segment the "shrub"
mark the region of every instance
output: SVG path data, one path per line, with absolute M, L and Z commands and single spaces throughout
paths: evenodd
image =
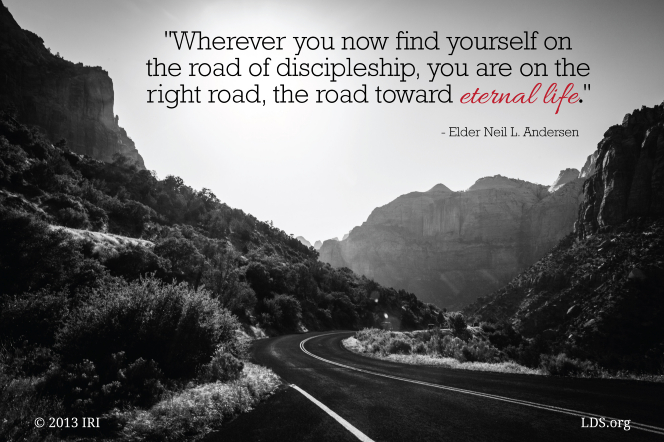
M 186 281 L 195 286 L 202 275 L 204 258 L 202 254 L 198 251 L 194 243 L 190 240 L 186 238 L 172 236 L 158 242 L 154 248 L 154 254 L 168 262 L 169 278 L 175 278 L 179 281 Z
M 69 302 L 67 293 L 63 291 L 54 293 L 46 289 L 35 293 L 27 293 L 8 300 L 0 307 L 0 341 L 9 342 L 19 342 L 28 341 L 33 345 L 53 346 L 56 332 L 62 325 L 69 312 Z
M 77 210 L 71 207 L 67 207 L 59 210 L 54 214 L 58 222 L 62 225 L 68 227 L 80 229 L 89 229 L 91 225 L 85 212 Z
M 185 284 L 165 284 L 151 277 L 129 283 L 116 281 L 94 291 L 79 309 L 71 314 L 56 336 L 56 349 L 61 355 L 61 363 L 48 374 L 45 389 L 51 393 L 64 395 L 66 404 L 70 409 L 102 412 L 114 407 L 134 405 L 149 406 L 159 399 L 165 384 L 188 381 L 194 378 L 203 364 L 208 364 L 219 373 L 232 373 L 236 365 L 233 360 L 220 356 L 214 359 L 215 350 L 223 345 L 239 354 L 242 347 L 237 341 L 236 330 L 239 326 L 237 319 L 210 297 L 208 291 L 191 289 Z
M 123 351 L 109 356 L 104 364 L 95 364 L 89 360 L 84 360 L 79 363 L 55 366 L 47 373 L 41 387 L 45 392 L 61 397 L 64 405 L 70 412 L 99 414 L 114 408 L 126 408 L 130 406 L 148 407 L 157 402 L 165 392 L 165 388 L 162 383 L 163 375 L 154 361 L 139 358 L 129 364 Z
M 597 375 L 601 370 L 594 364 L 588 361 L 583 361 L 568 357 L 564 352 L 557 355 L 542 354 L 540 357 L 540 367 L 551 375 L 556 376 L 568 376 L 591 375 Z
M 109 230 L 115 233 L 139 237 L 142 233 L 146 223 L 153 218 L 157 218 L 155 211 L 141 203 L 133 200 L 123 201 L 116 199 L 110 199 L 104 202 L 109 221 Z
M 0 349 L 0 370 L 17 378 L 26 378 L 43 375 L 55 361 L 57 357 L 51 349 L 49 348 L 26 344 L 14 347 L 10 344 L 4 344 Z
M 514 327 L 509 323 L 503 323 L 496 325 L 486 323 L 482 323 L 482 327 L 483 331 L 488 334 L 488 338 L 493 345 L 502 350 L 509 346 L 513 346 L 517 347 L 521 344 L 523 339 L 519 333 L 515 331 Z
M 489 342 L 473 337 L 462 349 L 462 353 L 466 361 L 473 362 L 498 362 L 502 359 L 500 351 L 494 347 Z
M 411 344 L 405 340 L 396 338 L 397 339 L 390 341 L 387 347 L 387 352 L 390 354 L 409 354 L 411 351 Z
M 531 341 L 523 340 L 521 344 L 518 347 L 512 346 L 506 348 L 505 352 L 511 355 L 517 359 L 519 363 L 528 367 L 535 368 L 541 365 L 541 354 L 548 354 L 552 353 L 547 341 L 540 335 L 536 335 Z
M 158 276 L 163 276 L 167 273 L 168 261 L 158 256 L 150 250 L 145 247 L 138 245 L 129 245 L 120 250 L 118 254 L 107 259 L 104 264 L 110 271 L 111 275 L 124 277 L 125 279 L 132 280 L 138 279 L 141 276 L 150 273 L 154 273 Z
M 222 382 L 232 381 L 238 379 L 244 367 L 244 363 L 229 353 L 225 352 L 223 347 L 219 347 L 215 352 L 210 363 L 203 365 L 199 376 L 199 380 L 205 383 L 221 381 Z
M 459 338 L 448 335 L 444 335 L 437 333 L 432 336 L 431 340 L 427 343 L 428 347 L 428 353 L 432 355 L 439 355 L 443 357 L 450 357 L 459 360 L 465 360 L 462 350 L 465 345 L 465 342 Z
M 35 441 L 54 442 L 62 439 L 53 434 L 53 430 L 48 428 L 36 428 L 34 422 L 35 416 L 64 416 L 65 412 L 59 399 L 43 397 L 36 391 L 34 378 L 17 378 L 13 376 L 9 376 L 0 370 L 0 421 L 0 440 L 7 441 Z M 0 355 L 0 369 L 3 364 L 2 355 Z
M 100 363 L 111 353 L 126 352 L 127 358 L 134 361 L 140 357 L 156 361 L 167 377 L 175 379 L 189 379 L 193 377 L 198 366 L 209 361 L 218 345 L 236 339 L 235 330 L 240 327 L 236 319 L 227 310 L 221 309 L 205 290 L 192 290 L 185 284 L 166 284 L 150 277 L 130 283 L 115 282 L 95 291 L 88 302 L 73 314 L 57 336 L 57 345 L 66 363 L 75 362 L 83 358 Z
M 9 295 L 38 290 L 49 286 L 56 291 L 69 286 L 69 288 L 77 287 L 94 286 L 100 278 L 104 277 L 105 271 L 97 262 L 84 256 L 82 245 L 71 240 L 65 231 L 53 231 L 43 222 L 26 215 L 8 212 L 0 207 L 0 279 L 0 295 Z
M 45 377 L 44 382 L 41 387 L 46 393 L 63 398 L 63 404 L 67 409 L 77 412 L 96 412 L 100 411 L 99 397 L 101 394 L 101 386 L 98 374 L 95 365 L 92 361 L 85 359 L 80 362 L 75 364 L 69 364 L 65 366 L 54 366 Z
M 61 193 L 55 193 L 44 199 L 41 203 L 46 209 L 56 220 L 58 224 L 68 227 L 82 229 L 87 229 L 91 227 L 86 210 L 78 198 Z
M 419 341 L 413 346 L 412 351 L 415 354 L 426 354 L 427 347 L 426 346 L 424 342 Z

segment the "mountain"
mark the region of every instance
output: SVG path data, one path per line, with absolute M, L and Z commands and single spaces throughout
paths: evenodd
M 596 172 L 588 178 L 584 186 L 584 198 L 579 214 L 578 230 L 581 235 L 592 234 L 603 229 L 620 224 L 630 218 L 649 216 L 659 217 L 664 215 L 664 132 L 662 128 L 662 105 L 651 108 L 643 108 L 625 116 L 621 125 L 612 126 L 604 135 L 604 139 L 599 143 L 596 154 Z
M 118 125 L 118 118 L 113 112 L 114 98 L 113 83 L 107 72 L 100 67 L 85 66 L 81 63 L 75 64 L 65 60 L 45 47 L 43 40 L 35 34 L 20 27 L 0 0 L 0 76 L 3 84 L 0 90 L 0 109 L 9 110 L 22 123 L 41 127 L 53 142 L 66 139 L 68 148 L 79 154 L 83 154 L 111 163 L 119 153 L 141 169 L 145 168 L 144 161 L 124 129 Z
M 314 244 L 314 248 L 319 251 L 322 246 L 322 242 L 319 240 L 317 240 Z
M 542 256 L 572 229 L 576 218 L 583 179 L 578 178 L 579 171 L 562 171 L 553 193 L 545 186 L 498 175 L 479 179 L 467 191 L 455 192 L 440 183 L 425 192 L 414 192 L 401 196 L 384 206 L 375 209 L 362 225 L 353 229 L 344 241 L 325 241 L 320 251 L 320 260 L 336 267 L 348 267 L 358 273 L 374 279 L 382 284 L 414 292 L 422 301 L 434 303 L 440 307 L 459 308 L 503 285 L 519 272 Z
M 571 168 L 569 168 L 560 172 L 557 178 L 549 189 L 550 192 L 554 192 L 559 189 L 567 183 L 575 180 L 579 178 L 580 174 L 579 170 Z
M 304 238 L 305 237 L 299 236 L 295 238 L 301 243 L 308 248 L 313 246 L 311 244 L 311 243 Z
M 585 180 L 575 231 L 542 259 L 514 278 L 506 285 L 468 307 L 465 312 L 479 320 L 495 322 L 508 322 L 520 333 L 539 342 L 550 353 L 563 352 L 573 357 L 595 361 L 604 367 L 658 373 L 664 366 L 664 104 L 650 108 L 643 108 L 625 116 L 621 124 L 609 128 L 587 164 L 594 163 L 595 171 Z

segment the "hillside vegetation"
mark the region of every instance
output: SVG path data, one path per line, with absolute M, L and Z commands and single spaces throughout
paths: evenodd
M 466 312 L 480 320 L 498 323 L 494 328 L 495 338 L 506 350 L 528 360 L 530 364 L 540 363 L 558 373 L 606 370 L 615 373 L 640 373 L 664 375 L 664 103 L 651 107 L 644 106 L 624 116 L 622 123 L 609 128 L 583 169 L 595 169 L 585 180 L 574 233 L 564 239 L 549 253 L 506 285 L 466 308 Z
M 538 352 L 555 355 L 564 353 L 567 357 L 592 361 L 607 369 L 658 374 L 664 374 L 664 328 L 661 323 L 664 312 L 664 221 L 641 218 L 628 221 L 611 232 L 600 233 L 583 239 L 575 239 L 572 234 L 544 258 L 512 280 L 510 284 L 469 306 L 466 311 L 482 320 L 494 323 L 509 321 L 511 325 L 539 348 Z
M 35 415 L 105 415 L 105 435 L 158 434 L 164 427 L 146 429 L 136 418 L 160 423 L 161 410 L 179 396 L 186 405 L 220 390 L 212 384 L 236 382 L 239 393 L 249 387 L 254 399 L 243 398 L 243 406 L 216 404 L 227 413 L 242 411 L 277 387 L 258 388 L 251 376 L 268 379 L 247 363 L 247 343 L 242 330 L 261 329 L 273 335 L 306 329 L 355 328 L 378 325 L 388 315 L 407 329 L 445 322 L 443 313 L 417 300 L 413 294 L 385 288 L 346 269 L 334 269 L 318 261 L 318 253 L 277 228 L 222 203 L 209 189 L 195 190 L 173 175 L 159 180 L 154 172 L 138 169 L 119 156 L 112 165 L 70 152 L 64 140 L 53 145 L 36 129 L 19 124 L 13 115 L 1 114 L 0 119 L 0 405 L 0 440 L 19 440 L 25 435 L 43 435 L 32 424 Z M 79 430 L 63 430 L 63 434 L 81 435 Z

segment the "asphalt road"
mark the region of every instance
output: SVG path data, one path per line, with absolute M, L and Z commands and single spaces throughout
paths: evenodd
M 285 336 L 256 341 L 253 348 L 253 360 L 275 371 L 288 384 L 295 384 L 373 441 L 577 441 L 637 441 L 664 440 L 664 429 L 658 434 L 638 429 L 635 423 L 664 428 L 664 385 L 633 381 L 568 378 L 477 372 L 391 363 L 357 355 L 343 348 L 341 341 L 353 333 L 344 332 L 335 334 L 315 333 Z M 225 425 L 222 431 L 209 436 L 206 441 L 356 441 L 360 440 L 321 408 L 297 390 L 287 386 L 250 412 Z M 611 428 L 608 418 L 604 428 L 590 428 L 592 415 L 631 421 L 631 429 Z M 570 410 L 586 415 L 582 429 L 582 417 Z

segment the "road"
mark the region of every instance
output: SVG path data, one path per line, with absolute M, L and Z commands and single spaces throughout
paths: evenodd
M 288 384 L 297 386 L 371 441 L 492 441 L 637 441 L 664 440 L 664 384 L 617 380 L 565 378 L 467 371 L 393 363 L 357 355 L 343 348 L 341 341 L 353 332 L 290 335 L 256 341 L 253 348 L 253 360 L 272 369 Z M 210 435 L 206 441 L 361 441 L 333 417 L 295 388 L 287 386 L 253 410 L 226 424 L 221 432 Z M 630 431 L 611 427 L 607 418 L 605 428 L 590 428 L 592 415 L 632 421 Z M 636 428 L 637 424 L 652 426 L 659 434 Z M 582 425 L 582 418 L 576 412 L 586 415 Z

